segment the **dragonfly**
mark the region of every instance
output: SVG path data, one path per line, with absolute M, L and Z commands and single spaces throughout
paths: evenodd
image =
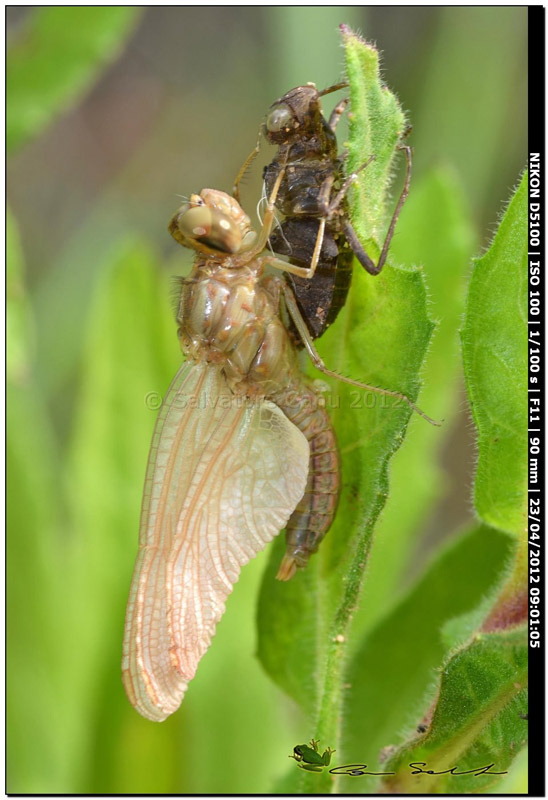
M 329 370 L 318 355 L 290 286 L 277 274 L 266 274 L 267 267 L 302 276 L 305 269 L 287 262 L 265 250 L 275 217 L 275 200 L 284 175 L 282 167 L 274 184 L 260 231 L 254 231 L 248 217 L 235 198 L 219 190 L 205 189 L 189 198 L 171 219 L 169 230 L 176 241 L 197 253 L 190 277 L 181 280 L 177 311 L 178 336 L 185 360 L 169 388 L 157 418 L 150 451 L 141 512 L 139 547 L 127 608 L 122 659 L 123 683 L 130 702 L 146 718 L 160 722 L 177 710 L 202 656 L 207 650 L 241 568 L 286 526 L 286 550 L 276 577 L 285 582 L 306 565 L 330 527 L 336 511 L 340 482 L 340 467 L 335 434 L 321 394 L 301 371 L 295 342 L 283 320 L 282 305 L 286 309 L 317 369 L 352 385 L 397 396 L 425 416 L 406 396 L 369 386 Z
M 344 155 L 339 154 L 335 129 L 348 103 L 348 98 L 342 98 L 327 121 L 322 113 L 321 98 L 349 86 L 345 81 L 320 91 L 311 83 L 293 88 L 272 104 L 260 132 L 258 144 L 244 163 L 235 181 L 234 194 L 239 198 L 239 184 L 248 167 L 259 151 L 261 134 L 278 149 L 271 163 L 266 166 L 263 175 L 265 191 L 270 192 L 284 164 L 284 176 L 277 196 L 276 207 L 284 216 L 283 222 L 270 234 L 269 245 L 274 253 L 288 258 L 291 263 L 308 269 L 303 276 L 288 273 L 286 277 L 313 339 L 319 338 L 336 318 L 346 301 L 351 284 L 353 256 L 371 276 L 379 274 L 386 261 L 398 218 L 409 192 L 411 173 L 411 148 L 403 144 L 398 147 L 406 152 L 407 166 L 404 185 L 392 216 L 378 260 L 374 262 L 363 247 L 349 218 L 346 194 L 361 170 L 365 169 L 376 156 L 371 155 L 358 170 L 345 177 Z

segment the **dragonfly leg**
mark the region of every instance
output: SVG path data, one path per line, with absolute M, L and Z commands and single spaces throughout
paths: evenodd
M 256 241 L 249 252 L 249 256 L 255 256 L 263 251 L 267 246 L 275 218 L 275 204 L 280 186 L 285 175 L 287 160 L 287 151 L 285 157 L 277 176 L 268 199 L 266 211 L 262 222 L 262 226 Z
M 404 186 L 393 214 L 378 261 L 376 264 L 366 252 L 363 246 L 359 240 L 350 221 L 345 219 L 343 222 L 343 228 L 346 236 L 356 256 L 366 271 L 372 275 L 377 275 L 382 269 L 386 261 L 391 241 L 393 237 L 396 224 L 402 208 L 409 192 L 411 173 L 411 148 L 407 145 L 402 145 L 397 149 L 403 149 L 406 153 L 407 164 L 405 181 Z
M 348 81 L 342 81 L 318 92 L 318 97 L 322 97 L 326 95 L 340 90 L 341 89 L 349 87 Z
M 304 279 L 311 279 L 314 275 L 318 262 L 323 242 L 326 220 L 323 216 L 319 221 L 319 228 L 313 255 L 310 263 L 310 267 L 301 267 L 292 264 L 278 256 L 263 256 L 262 261 L 264 265 L 269 265 L 275 269 L 295 275 Z
M 337 105 L 333 110 L 329 118 L 328 124 L 332 131 L 335 132 L 337 125 L 349 102 L 349 98 L 343 98 Z
M 240 168 L 233 185 L 233 189 L 232 194 L 239 204 L 240 202 L 240 197 L 239 186 L 244 176 L 252 163 L 257 156 L 260 150 L 260 142 L 262 127 L 259 131 L 257 142 L 255 147 L 247 157 Z
M 432 425 L 440 427 L 440 423 L 435 421 L 427 415 L 403 393 L 373 386 L 344 376 L 327 368 L 316 349 L 305 322 L 301 314 L 293 293 L 288 285 L 284 284 L 283 289 L 284 298 L 288 312 L 301 338 L 314 366 L 324 374 L 361 389 L 371 391 L 398 398 L 407 404 L 417 413 Z
M 340 205 L 348 190 L 357 178 L 359 173 L 367 167 L 371 162 L 375 160 L 375 155 L 371 155 L 359 168 L 346 178 L 341 188 L 337 193 L 329 205 L 327 212 L 329 216 L 333 215 Z

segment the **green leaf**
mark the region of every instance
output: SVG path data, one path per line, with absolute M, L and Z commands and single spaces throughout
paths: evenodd
M 7 148 L 11 151 L 42 131 L 54 118 L 72 106 L 92 85 L 102 70 L 117 57 L 137 21 L 140 11 L 134 7 L 74 7 L 66 6 L 34 9 L 27 24 L 18 38 L 9 48 L 7 66 Z
M 519 715 L 527 713 L 527 628 L 520 628 L 513 631 L 477 635 L 470 644 L 452 656 L 442 668 L 440 694 L 427 733 L 420 734 L 383 765 L 383 769 L 397 773 L 384 780 L 384 790 L 392 793 L 449 794 L 465 794 L 483 792 L 495 785 L 503 776 L 494 774 L 448 775 L 412 775 L 409 763 L 426 762 L 425 768 L 440 772 L 457 766 L 460 773 L 493 764 L 491 773 L 508 771 L 516 753 L 525 745 L 527 737 L 527 722 Z
M 527 451 L 523 444 L 527 435 L 527 406 L 525 402 L 527 381 L 527 178 L 525 174 L 501 222 L 493 243 L 486 254 L 475 262 L 468 294 L 462 337 L 465 378 L 473 416 L 478 433 L 478 463 L 474 491 L 474 499 L 477 513 L 487 523 L 516 536 L 520 535 L 526 523 Z
M 368 239 L 381 236 L 380 226 L 384 223 L 385 213 L 386 189 L 390 181 L 396 145 L 405 130 L 406 120 L 398 100 L 381 81 L 379 67 L 379 53 L 373 45 L 367 43 L 343 24 L 341 28 L 345 50 L 347 74 L 350 86 L 351 110 L 349 117 L 349 132 L 347 174 L 359 169 L 371 155 L 375 159 L 360 173 L 355 190 L 352 195 L 351 216 L 359 237 L 364 242 Z
M 522 180 L 503 218 L 489 251 L 477 262 L 471 279 L 462 339 L 466 381 L 474 419 L 478 432 L 478 448 L 479 454 L 474 493 L 476 509 L 481 518 L 518 538 L 513 567 L 482 629 L 486 631 L 503 630 L 524 621 L 527 614 L 527 538 L 523 535 L 527 524 L 527 454 L 522 444 L 527 434 L 527 407 L 522 398 L 526 397 L 528 329 L 527 320 L 527 172 Z
M 409 197 L 403 208 L 390 250 L 395 261 L 422 264 L 428 281 L 429 314 L 438 322 L 422 374 L 424 384 L 420 405 L 443 422 L 441 430 L 425 424 L 416 415 L 411 418 L 405 441 L 391 464 L 390 495 L 377 528 L 368 566 L 367 597 L 356 615 L 353 625 L 353 635 L 359 643 L 364 631 L 385 616 L 398 601 L 406 586 L 404 574 L 417 547 L 422 525 L 446 486 L 446 476 L 440 465 L 441 451 L 454 431 L 453 424 L 459 408 L 458 381 L 461 365 L 457 330 L 464 305 L 464 281 L 475 244 L 475 238 L 458 179 L 448 167 L 439 167 L 417 182 L 412 182 Z
M 338 382 L 331 382 L 326 402 L 336 429 L 342 461 L 342 492 L 335 523 L 306 572 L 298 575 L 287 585 L 271 579 L 278 564 L 281 543 L 277 543 L 262 586 L 258 619 L 260 659 L 270 676 L 307 711 L 313 710 L 315 718 L 300 739 L 321 738 L 322 746 L 338 747 L 343 671 L 348 625 L 358 601 L 375 523 L 388 494 L 388 463 L 401 443 L 411 412 L 408 406 L 383 395 L 360 392 Z M 421 271 L 388 267 L 374 280 L 360 267 L 355 273 L 349 298 L 335 325 L 330 328 L 317 346 L 328 367 L 374 385 L 399 391 L 416 400 L 419 387 L 419 373 L 433 328 L 426 311 L 426 294 Z M 333 781 L 327 772 L 319 776 L 296 769 L 296 779 L 301 791 L 329 791 Z M 397 104 L 391 103 L 387 113 L 398 116 Z
M 510 550 L 508 538 L 495 530 L 480 526 L 464 534 L 445 548 L 414 587 L 362 641 L 349 664 L 346 675 L 344 739 L 336 763 L 369 763 L 373 772 L 383 770 L 377 759 L 382 748 L 396 744 L 421 721 L 426 705 L 432 700 L 433 684 L 438 666 L 450 649 L 444 632 L 447 623 L 459 614 L 460 628 L 459 635 L 468 638 L 478 624 L 474 612 L 477 606 L 496 586 Z M 338 781 L 341 791 L 375 792 L 376 779 L 364 777 L 354 779 L 340 777 Z M 466 621 L 462 615 L 470 615 Z
M 317 669 L 321 648 L 321 631 L 322 619 L 318 611 L 317 603 L 320 591 L 318 558 L 313 559 L 306 569 L 300 572 L 284 586 L 274 580 L 285 549 L 284 536 L 278 536 L 274 543 L 260 592 L 257 618 L 258 632 L 258 656 L 266 670 L 279 686 L 295 699 L 306 712 L 312 714 L 317 706 L 319 689 Z

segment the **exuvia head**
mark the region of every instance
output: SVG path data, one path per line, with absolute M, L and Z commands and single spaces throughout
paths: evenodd
M 182 245 L 213 256 L 220 253 L 235 255 L 250 249 L 256 240 L 257 234 L 252 228 L 248 217 L 234 198 L 220 190 L 204 189 L 199 193 L 191 195 L 189 201 L 181 206 L 171 219 L 168 229 L 174 238 Z
M 324 123 L 321 106 L 320 98 L 348 86 L 346 81 L 333 85 L 321 91 L 312 83 L 296 87 L 288 92 L 271 106 L 264 125 L 264 132 L 268 141 L 273 144 L 290 144 L 295 138 L 307 138 L 320 132 Z
M 321 107 L 319 101 L 319 93 L 314 84 L 310 83 L 303 86 L 296 87 L 288 92 L 271 106 L 264 124 L 264 130 L 267 140 L 273 144 L 286 144 L 291 142 L 293 138 L 305 136 L 313 134 L 322 123 Z

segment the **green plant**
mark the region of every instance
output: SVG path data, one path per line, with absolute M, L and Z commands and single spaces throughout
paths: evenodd
M 515 173 L 520 127 L 514 126 L 502 138 L 503 122 L 519 103 L 525 9 L 437 9 L 429 18 L 428 39 L 405 32 L 410 47 L 402 73 L 389 29 L 401 36 L 400 11 L 379 42 L 387 48 L 386 75 L 397 86 L 415 128 L 408 142 L 416 148 L 412 189 L 390 248 L 390 263 L 377 279 L 356 270 L 348 307 L 318 345 L 330 367 L 418 398 L 419 405 L 444 424 L 437 430 L 404 408 L 332 384 L 327 398 L 341 441 L 345 487 L 336 525 L 308 569 L 283 588 L 272 577 L 283 550 L 283 537 L 246 567 L 227 605 L 227 613 L 178 713 L 160 726 L 141 719 L 128 704 L 121 685 L 119 663 L 124 613 L 137 536 L 141 488 L 155 414 L 146 398 L 162 396 L 180 362 L 167 273 L 182 273 L 180 251 L 167 264 L 165 223 L 177 202 L 170 193 L 197 189 L 193 181 L 229 188 L 240 159 L 227 144 L 230 135 L 244 157 L 266 105 L 290 86 L 314 79 L 320 87 L 335 82 L 340 68 L 333 29 L 343 18 L 374 30 L 375 14 L 356 8 L 271 8 L 228 12 L 240 21 L 234 53 L 211 42 L 229 42 L 223 12 L 218 9 L 203 33 L 201 11 L 148 12 L 116 93 L 115 56 L 122 58 L 136 15 L 135 9 L 30 9 L 8 50 L 10 198 L 15 213 L 8 220 L 8 790 L 23 793 L 376 792 L 380 778 L 339 776 L 334 783 L 328 769 L 354 760 L 382 770 L 377 756 L 390 745 L 396 780 L 414 792 L 417 778 L 399 769 L 408 753 L 440 760 L 439 742 L 450 741 L 459 763 L 479 764 L 491 752 L 501 770 L 509 762 L 508 734 L 515 725 L 514 759 L 495 791 L 524 791 L 525 751 L 518 752 L 526 722 L 513 712 L 522 710 L 524 691 L 503 681 L 523 668 L 519 628 L 505 629 L 509 607 L 519 607 L 522 567 L 514 546 L 518 539 L 523 462 L 504 449 L 504 475 L 497 470 L 501 449 L 514 446 L 520 392 L 518 376 L 513 387 L 493 382 L 493 364 L 477 361 L 473 342 L 487 344 L 500 319 L 487 312 L 496 287 L 500 301 L 518 299 L 522 187 L 509 209 L 493 249 L 476 265 L 464 328 L 467 380 L 478 427 L 481 469 L 475 495 L 480 520 L 442 540 L 442 524 L 431 515 L 447 491 L 461 397 L 458 331 L 471 256 L 478 246 L 473 221 L 482 226 Z M 367 170 L 353 195 L 353 219 L 374 255 L 394 200 L 387 197 L 390 160 L 403 117 L 393 96 L 376 81 L 376 54 L 346 32 L 355 112 L 368 119 L 368 94 L 388 108 L 361 144 L 351 129 L 349 147 L 357 166 L 386 135 L 376 169 Z M 467 715 L 461 732 L 454 727 L 455 699 L 471 664 L 486 667 L 483 678 L 491 691 L 478 708 L 479 729 Z M 84 139 L 102 129 L 105 160 L 90 161 L 88 171 L 105 182 L 78 183 L 82 153 L 66 147 L 67 128 Z M 301 770 L 288 755 L 321 730 L 320 752 L 337 749 L 321 774 Z M 504 305 L 503 344 L 520 365 L 520 319 L 517 305 Z M 434 790 L 488 789 L 488 777 L 439 779 Z M 173 27 L 175 68 L 157 60 L 156 22 L 165 37 Z M 267 70 L 255 68 L 262 51 L 276 71 L 269 84 Z M 509 437 L 492 424 L 517 414 Z M 220 122 L 222 146 L 212 138 L 211 111 Z M 497 420 L 484 413 L 494 400 L 501 404 Z M 195 69 L 184 71 L 183 53 L 193 53 Z M 257 29 L 274 36 L 256 48 Z M 448 670 L 431 724 L 440 687 L 440 664 Z M 206 65 L 191 49 L 208 46 Z M 62 237 L 56 221 L 73 221 Z M 237 93 L 246 85 L 247 112 Z
M 457 551 L 452 554 L 455 563 L 434 562 L 431 581 L 445 569 L 445 579 L 452 579 L 452 602 L 435 610 L 412 593 L 398 610 L 398 618 L 405 617 L 409 631 L 396 627 L 399 636 L 407 637 L 413 654 L 421 643 L 420 674 L 412 693 L 406 692 L 408 676 L 399 664 L 401 680 L 390 672 L 390 636 L 380 628 L 373 632 L 375 666 L 368 664 L 369 640 L 366 633 L 351 659 L 350 630 L 354 641 L 361 636 L 359 626 L 350 627 L 366 575 L 376 522 L 389 494 L 388 463 L 403 440 L 410 415 L 408 410 L 352 408 L 351 393 L 335 386 L 337 400 L 333 414 L 343 455 L 344 487 L 338 516 L 315 564 L 288 587 L 273 583 L 277 551 L 263 580 L 258 620 L 259 656 L 272 678 L 311 715 L 310 734 L 336 748 L 338 764 L 364 760 L 364 741 L 370 758 L 376 756 L 369 731 L 360 718 L 378 714 L 379 693 L 390 718 L 395 697 L 406 700 L 405 716 L 414 705 L 419 713 L 422 692 L 427 692 L 427 670 L 439 666 L 426 646 L 447 662 L 436 714 L 419 741 L 434 742 L 430 750 L 405 746 L 387 765 L 398 773 L 386 783 L 389 789 L 408 792 L 448 790 L 460 791 L 457 777 L 430 786 L 408 774 L 407 762 L 423 756 L 433 769 L 445 769 L 458 761 L 478 766 L 484 754 L 476 740 L 488 736 L 485 729 L 504 718 L 506 737 L 484 757 L 506 767 L 511 761 L 510 742 L 523 743 L 525 730 L 516 708 L 523 711 L 525 651 L 524 632 L 512 630 L 507 636 L 511 651 L 495 635 L 454 655 L 455 642 L 446 639 L 441 647 L 435 632 L 463 612 L 478 625 L 473 609 L 479 603 L 498 573 L 468 567 L 464 588 L 454 583 L 464 581 Z M 482 463 L 486 446 L 481 437 L 476 496 L 497 490 L 497 479 L 513 485 L 500 487 L 499 498 L 511 498 L 508 516 L 524 519 L 525 459 L 515 451 L 523 440 L 524 302 L 523 207 L 513 203 L 491 251 L 478 262 L 473 275 L 463 336 L 469 389 L 472 399 L 486 382 L 489 400 L 472 406 L 479 428 L 495 402 L 499 419 L 506 419 L 512 407 L 512 432 L 488 432 L 487 440 L 508 456 L 502 468 L 499 457 L 491 457 L 487 477 Z M 374 282 L 366 278 L 357 291 L 355 285 L 342 323 L 322 347 L 326 361 L 353 375 L 373 369 L 376 384 L 394 387 L 416 398 L 418 377 L 432 331 L 421 270 L 390 266 Z M 349 147 L 354 168 L 359 154 L 377 153 L 374 179 L 364 175 L 351 203 L 354 219 L 364 239 L 382 213 L 393 148 L 406 123 L 395 99 L 380 83 L 377 52 L 350 32 L 344 32 L 353 111 Z M 484 527 L 463 535 L 460 547 L 480 563 L 497 553 L 498 566 L 509 545 Z M 345 791 L 349 778 L 293 773 L 283 784 L 285 791 Z M 487 681 L 482 664 L 488 665 L 493 697 L 486 698 L 484 711 L 475 698 L 473 669 L 479 671 L 478 682 Z M 500 348 L 506 355 L 505 370 L 498 382 L 490 340 L 497 327 Z M 477 511 L 488 526 L 495 523 L 493 497 L 487 496 Z M 367 691 L 371 668 L 380 671 L 376 699 Z M 486 312 L 485 303 L 506 320 L 503 328 Z M 526 591 L 522 570 L 513 578 L 516 591 Z M 500 775 L 473 781 L 470 785 L 489 787 Z M 391 675 L 390 692 L 382 696 L 382 674 Z M 456 362 L 446 356 L 445 374 L 451 380 Z M 451 399 L 440 396 L 447 412 L 451 413 Z M 428 446 L 429 430 L 415 443 Z M 435 228 L 451 242 L 450 229 Z M 467 724 L 461 704 L 466 705 L 471 722 Z M 478 354 L 485 364 L 468 363 Z M 508 523 L 494 526 L 508 532 Z M 509 245 L 507 227 L 513 226 Z M 454 705 L 447 709 L 446 696 Z M 478 324 L 480 331 L 468 330 Z

